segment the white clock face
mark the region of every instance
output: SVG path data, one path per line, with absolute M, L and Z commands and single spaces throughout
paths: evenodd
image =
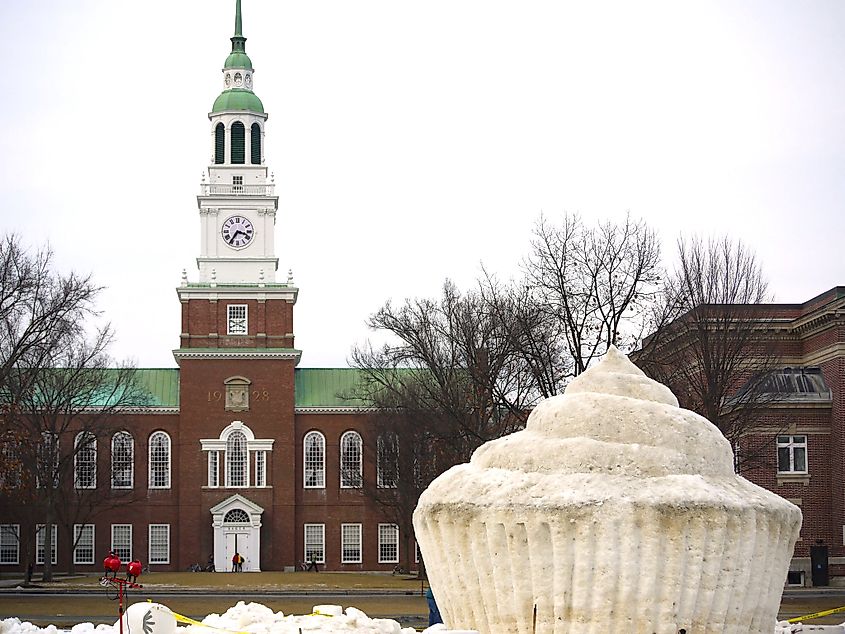
M 249 219 L 239 215 L 229 216 L 223 223 L 221 230 L 221 234 L 224 241 L 228 246 L 238 249 L 248 246 L 251 242 L 254 236 L 254 228 Z

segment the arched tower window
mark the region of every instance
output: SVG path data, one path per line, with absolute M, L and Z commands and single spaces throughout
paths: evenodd
M 170 488 L 171 472 L 171 454 L 170 452 L 171 444 L 169 435 L 166 432 L 158 431 L 151 434 L 149 442 L 149 488 Z
M 111 487 L 117 489 L 132 488 L 134 479 L 134 445 L 133 438 L 128 432 L 122 431 L 115 434 L 112 439 L 112 451 L 111 458 L 112 462 L 111 479 Z
M 223 123 L 218 123 L 215 128 L 215 164 L 223 164 L 225 161 L 225 128 Z
M 258 123 L 253 123 L 251 127 L 251 164 L 261 164 L 261 130 Z
M 233 431 L 228 437 L 226 444 L 226 487 L 244 487 L 248 486 L 248 461 L 247 456 L 248 452 L 246 435 L 240 431 Z
M 320 432 L 312 431 L 305 435 L 303 444 L 304 484 L 304 488 L 325 488 L 325 437 Z
M 357 488 L 362 486 L 362 447 L 363 445 L 361 436 L 356 431 L 348 431 L 341 436 L 340 451 L 340 476 L 341 488 Z
M 94 436 L 91 432 L 86 431 L 78 434 L 75 441 L 75 453 L 74 457 L 75 475 L 75 488 L 80 489 L 91 489 L 96 488 L 96 463 L 97 459 L 96 444 L 96 440 Z
M 245 128 L 242 122 L 237 121 L 232 124 L 231 131 L 231 164 L 245 164 Z

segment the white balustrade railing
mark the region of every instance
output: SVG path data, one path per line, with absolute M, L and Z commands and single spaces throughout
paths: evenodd
M 257 185 L 251 184 L 233 184 L 201 183 L 201 195 L 214 195 L 257 196 L 273 196 L 274 192 L 275 184 L 261 184 Z

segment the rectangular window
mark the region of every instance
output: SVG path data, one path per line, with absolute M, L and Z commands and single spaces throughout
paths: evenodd
M 807 437 L 803 435 L 785 435 L 777 437 L 778 467 L 778 473 L 790 473 L 803 474 L 808 473 L 807 464 Z
M 233 193 L 243 193 L 244 190 L 243 185 L 243 181 L 244 177 L 241 175 L 234 175 L 233 178 Z
M 351 564 L 362 563 L 362 524 L 341 524 L 341 563 L 346 564 Z
M 46 533 L 44 524 L 40 524 L 36 526 L 36 564 L 41 565 L 45 564 L 45 541 Z M 51 525 L 51 564 L 57 565 L 57 524 Z
M 240 304 L 232 304 L 227 306 L 227 335 L 244 335 L 248 334 L 248 306 Z
M 132 558 L 132 524 L 113 524 L 111 527 L 111 549 L 122 562 L 129 562 Z
M 378 436 L 377 444 L 377 486 L 380 488 L 396 488 L 398 480 L 398 453 L 399 449 L 398 438 L 395 434 Z
M 304 524 L 304 547 L 305 563 L 313 562 L 321 564 L 325 563 L 325 524 Z
M 255 487 L 266 487 L 266 451 L 255 451 Z
M 219 485 L 219 451 L 208 451 L 208 486 L 217 488 Z
M 19 536 L 20 526 L 17 524 L 0 524 L 0 564 L 19 564 Z
M 378 563 L 399 563 L 399 530 L 397 525 L 393 524 L 379 524 L 378 529 Z
M 169 557 L 170 549 L 170 524 L 149 524 L 149 555 L 148 560 L 150 564 L 166 564 L 170 563 Z
M 74 564 L 94 564 L 94 545 L 95 527 L 91 524 L 80 525 L 76 524 L 74 527 L 74 541 L 75 545 L 73 553 L 73 560 Z

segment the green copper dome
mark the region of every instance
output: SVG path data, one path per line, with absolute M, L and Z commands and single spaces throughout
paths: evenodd
M 260 99 L 252 92 L 248 90 L 234 88 L 222 92 L 215 101 L 212 109 L 212 113 L 221 112 L 231 110 L 244 110 L 264 114 L 264 108 Z
M 241 69 L 254 70 L 252 64 L 251 60 L 245 52 L 240 52 L 232 51 L 227 58 L 224 65 L 224 69 L 228 69 L 237 68 Z

